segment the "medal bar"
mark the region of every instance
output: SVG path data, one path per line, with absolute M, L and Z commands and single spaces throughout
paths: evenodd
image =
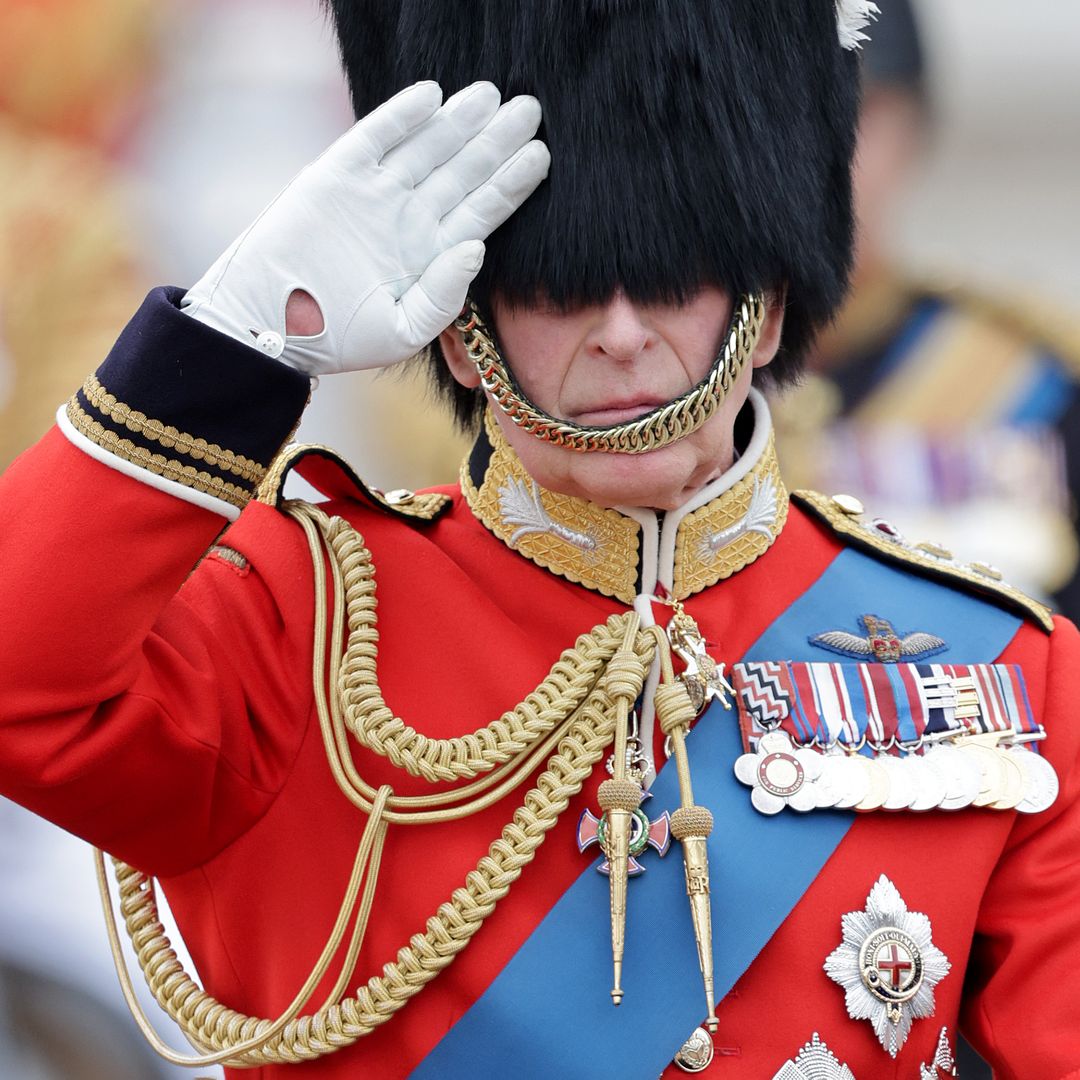
M 746 751 L 734 764 L 737 778 L 751 788 L 751 801 L 760 812 L 772 814 L 787 808 L 800 812 L 828 808 L 895 811 L 959 810 L 970 806 L 1035 814 L 1053 804 L 1059 783 L 1052 766 L 1033 746 L 1045 736 L 1032 717 L 1021 670 L 1015 665 L 995 664 L 973 665 L 758 662 L 734 665 L 730 674 Z

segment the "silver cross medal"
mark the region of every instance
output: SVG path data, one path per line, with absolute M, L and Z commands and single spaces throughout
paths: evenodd
M 718 700 L 726 710 L 730 710 L 734 691 L 724 674 L 724 665 L 715 661 L 706 651 L 705 641 L 695 620 L 686 613 L 680 601 L 673 601 L 674 614 L 667 629 L 667 633 L 672 649 L 685 663 L 686 669 L 679 677 L 686 686 L 695 709 L 699 714 L 711 700 Z

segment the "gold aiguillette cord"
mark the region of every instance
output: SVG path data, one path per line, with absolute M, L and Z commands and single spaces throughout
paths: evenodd
M 670 738 L 676 765 L 680 791 L 680 808 L 671 815 L 672 832 L 682 845 L 686 884 L 707 1006 L 706 1026 L 714 1033 L 719 1023 L 715 1013 L 715 998 L 710 890 L 707 848 L 707 839 L 713 829 L 713 815 L 707 808 L 694 803 L 685 739 L 690 725 L 697 713 L 686 685 L 674 677 L 670 644 L 662 628 L 652 627 L 658 646 L 662 669 L 662 681 L 655 693 L 656 716 L 665 735 Z M 676 613 L 682 614 L 680 604 Z

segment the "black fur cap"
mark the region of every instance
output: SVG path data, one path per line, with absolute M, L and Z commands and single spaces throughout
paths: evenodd
M 487 256 L 472 294 L 483 305 L 494 288 L 510 303 L 543 297 L 557 305 L 604 301 L 620 286 L 638 302 L 682 299 L 706 283 L 738 291 L 786 289 L 787 307 L 782 349 L 771 370 L 780 382 L 796 373 L 799 359 L 816 329 L 831 317 L 843 297 L 852 244 L 850 165 L 856 127 L 858 64 L 838 43 L 834 0 L 329 0 L 357 116 L 419 79 L 438 80 L 447 96 L 478 78 L 492 81 L 506 97 L 527 92 L 540 100 L 544 118 L 539 135 L 552 150 L 550 178 L 487 242 Z M 466 426 L 478 413 L 477 397 L 453 384 L 444 364 L 436 361 L 434 373 Z

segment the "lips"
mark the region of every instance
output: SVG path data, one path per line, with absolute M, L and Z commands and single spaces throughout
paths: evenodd
M 645 415 L 666 404 L 668 398 L 640 397 L 625 401 L 606 402 L 596 407 L 591 407 L 575 412 L 572 418 L 578 424 L 585 426 L 610 426 L 629 422 Z

